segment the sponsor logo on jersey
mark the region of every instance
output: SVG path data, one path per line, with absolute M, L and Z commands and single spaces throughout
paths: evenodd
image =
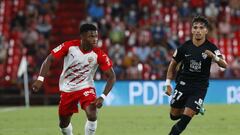
M 53 49 L 54 54 L 55 53 L 62 49 L 62 48 L 64 44 L 62 44 Z
M 202 65 L 201 61 L 191 60 L 190 61 L 190 67 L 189 71 L 194 72 L 201 72 L 201 65 Z

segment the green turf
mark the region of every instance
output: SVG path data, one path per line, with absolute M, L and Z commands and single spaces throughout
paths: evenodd
M 169 119 L 169 106 L 131 106 L 129 107 L 105 107 L 99 111 L 98 126 L 96 135 L 167 135 L 170 129 L 174 122 Z M 32 107 L 29 109 L 19 108 L 15 110 L 7 110 L 3 108 L 0 108 L 0 135 L 61 135 L 58 126 L 57 107 Z M 238 135 L 240 132 L 240 105 L 208 105 L 204 107 L 208 110 L 204 116 L 197 116 L 192 120 L 190 124 L 187 128 L 182 135 Z M 74 135 L 84 135 L 85 114 L 83 112 L 74 115 L 72 123 L 74 128 Z

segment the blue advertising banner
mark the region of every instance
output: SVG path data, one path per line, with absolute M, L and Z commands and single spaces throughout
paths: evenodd
M 165 81 L 117 81 L 114 86 L 114 87 L 107 97 L 105 101 L 105 105 L 110 106 L 117 106 L 138 105 L 154 105 L 169 104 L 171 97 L 168 96 L 164 93 L 163 88 Z M 205 99 L 204 103 L 225 104 L 229 104 L 240 103 L 240 80 L 211 80 L 207 95 Z M 100 95 L 104 89 L 105 83 L 104 81 L 96 81 L 95 84 L 98 96 L 99 95 Z M 173 84 L 173 88 L 174 86 L 176 84 Z

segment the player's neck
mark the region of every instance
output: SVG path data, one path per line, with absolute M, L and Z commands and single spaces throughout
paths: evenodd
M 80 47 L 81 51 L 85 52 L 83 53 L 90 52 L 92 49 L 92 47 L 85 44 L 82 44 Z
M 198 47 L 199 46 L 203 45 L 203 43 L 207 40 L 204 38 L 199 40 L 195 39 L 192 40 L 194 45 Z

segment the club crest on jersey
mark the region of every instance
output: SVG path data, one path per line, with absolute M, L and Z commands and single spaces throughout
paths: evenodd
M 203 60 L 204 59 L 208 58 L 207 57 L 207 54 L 206 53 L 202 53 Z
M 89 63 L 93 62 L 94 58 L 93 60 L 93 57 L 88 57 L 88 61 Z

